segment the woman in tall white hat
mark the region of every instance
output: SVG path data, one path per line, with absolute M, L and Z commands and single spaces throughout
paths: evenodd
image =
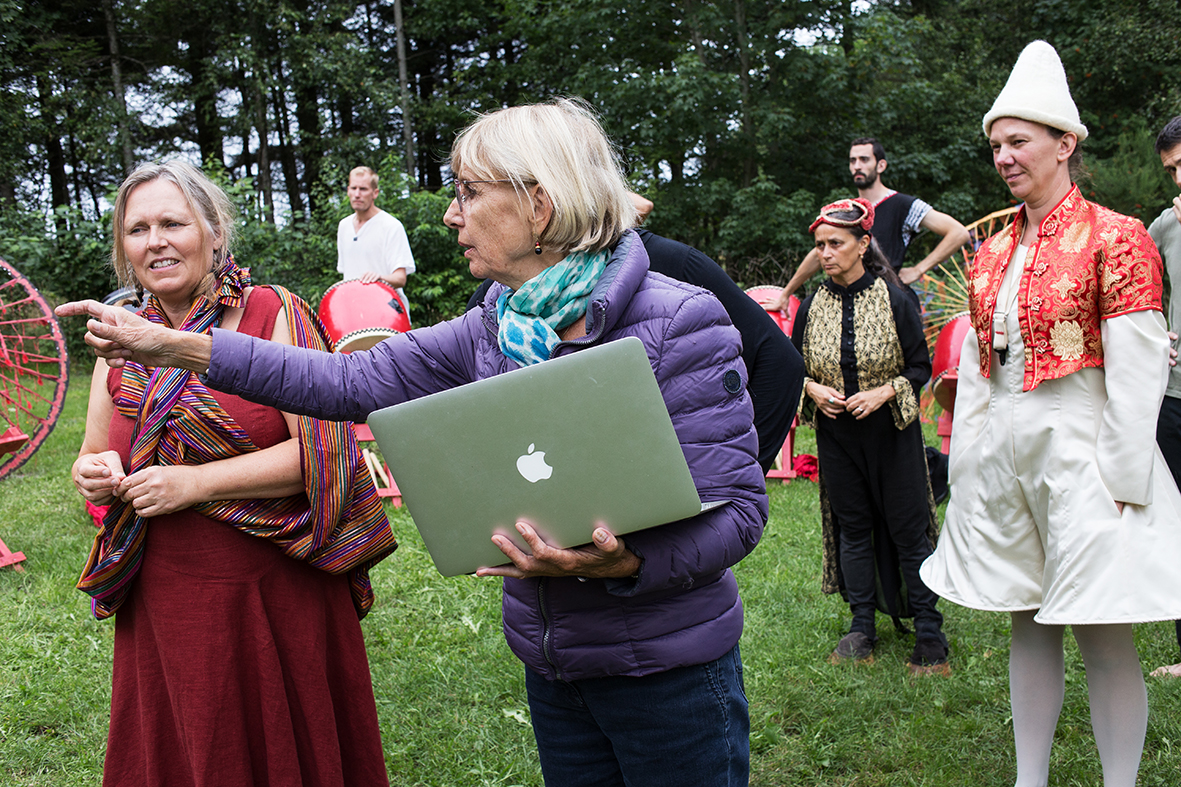
M 922 566 L 922 579 L 937 594 L 963 606 L 1011 613 L 1010 679 L 1019 787 L 1047 784 L 1052 739 L 1064 698 L 1063 633 L 1068 624 L 1084 657 L 1094 731 L 1107 787 L 1134 786 L 1148 722 L 1146 694 L 1131 624 L 1181 617 L 1181 497 L 1155 444 L 1155 420 L 1166 385 L 1169 343 L 1160 309 L 1162 268 L 1158 252 L 1140 222 L 1084 200 L 1071 175 L 1071 161 L 1086 135 L 1056 51 L 1046 41 L 1034 41 L 1021 54 L 1006 85 L 983 120 L 997 171 L 1023 205 L 1011 227 L 984 242 L 969 273 L 972 332 L 963 345 L 950 459 L 952 495 L 937 550 Z

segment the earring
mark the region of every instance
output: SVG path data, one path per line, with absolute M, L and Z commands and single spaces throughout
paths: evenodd
M 543 252 L 540 242 L 539 238 L 535 235 L 535 240 L 534 253 L 537 255 L 541 255 Z

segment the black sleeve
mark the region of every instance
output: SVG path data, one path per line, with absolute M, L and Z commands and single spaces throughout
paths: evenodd
M 904 367 L 900 374 L 911 382 L 917 399 L 923 387 L 931 377 L 931 362 L 923 329 L 922 319 L 909 295 L 900 288 L 887 283 L 891 307 L 904 358 Z
M 467 306 L 468 311 L 481 305 L 488 291 L 494 282 L 491 278 L 483 280 L 477 289 L 469 299 Z
M 798 308 L 793 322 L 791 340 L 796 350 L 801 354 L 804 335 L 811 304 L 815 296 L 815 292 L 803 300 Z
M 787 437 L 798 406 L 804 371 L 803 360 L 788 338 L 764 309 L 735 284 L 719 265 L 702 252 L 684 244 L 654 234 L 647 230 L 640 230 L 639 234 L 649 256 L 651 271 L 710 290 L 722 304 L 742 338 L 742 355 L 748 374 L 748 389 L 754 409 L 754 423 L 759 439 L 759 461 L 765 471 L 769 469 Z

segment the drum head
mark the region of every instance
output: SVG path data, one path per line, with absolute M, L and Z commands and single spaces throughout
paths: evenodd
M 368 350 L 382 341 L 401 332 L 395 330 L 380 328 L 367 328 L 348 333 L 337 342 L 336 352 L 347 353 L 357 351 Z

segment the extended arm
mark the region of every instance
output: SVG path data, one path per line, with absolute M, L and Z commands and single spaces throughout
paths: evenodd
M 786 312 L 788 299 L 795 291 L 819 271 L 821 266 L 820 255 L 812 248 L 801 262 L 796 272 L 785 286 L 779 299 L 773 304 L 772 308 Z
M 131 358 L 150 366 L 170 366 L 207 374 L 210 387 L 288 412 L 331 420 L 363 420 L 374 410 L 471 381 L 468 371 L 474 367 L 475 332 L 485 331 L 478 313 L 424 329 L 396 336 L 368 351 L 345 355 L 287 346 L 215 328 L 213 337 L 175 331 L 149 322 L 121 308 L 104 306 L 93 300 L 60 305 L 55 312 L 60 316 L 89 314 L 87 341 L 111 366 L 119 366 Z
M 902 268 L 898 274 L 904 283 L 910 284 L 916 281 L 924 274 L 941 264 L 970 241 L 970 236 L 967 230 L 959 221 L 944 213 L 931 209 L 922 220 L 919 225 L 943 238 L 931 252 L 915 266 Z
M 399 268 L 388 274 L 379 274 L 371 271 L 363 274 L 360 280 L 364 283 L 366 283 L 380 280 L 396 288 L 404 287 L 407 281 L 407 272 L 405 268 Z

